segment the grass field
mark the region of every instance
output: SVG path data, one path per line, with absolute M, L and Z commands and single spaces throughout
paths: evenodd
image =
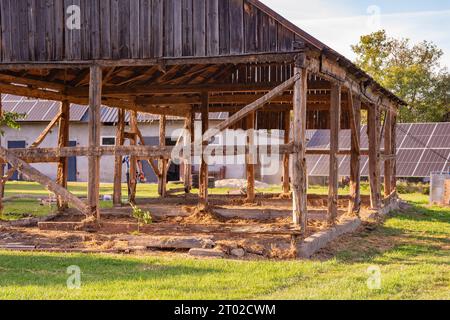
M 0 299 L 196 299 L 434 299 L 450 299 L 450 208 L 427 207 L 427 197 L 419 194 L 403 195 L 412 205 L 412 209 L 391 216 L 380 228 L 346 237 L 330 249 L 334 254 L 332 258 L 321 261 L 257 261 L 197 260 L 181 255 L 168 254 L 139 256 L 26 253 L 0 251 Z M 71 264 L 81 268 L 81 289 L 71 290 L 67 288 L 66 281 L 68 277 L 66 270 Z M 368 268 L 374 266 L 379 267 L 381 272 L 381 290 L 371 290 L 367 286 Z

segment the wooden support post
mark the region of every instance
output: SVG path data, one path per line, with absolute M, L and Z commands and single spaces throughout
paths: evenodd
M 114 206 L 122 206 L 122 176 L 123 160 L 122 156 L 115 156 L 114 180 L 113 201 Z M 125 141 L 124 137 L 125 131 L 125 110 L 121 109 L 117 109 L 118 117 L 116 133 L 116 146 L 123 146 Z
M 208 179 L 209 181 L 208 165 L 204 156 L 204 152 L 202 152 L 201 163 L 200 167 L 199 180 L 199 206 L 201 210 L 205 210 L 208 205 Z M 205 92 L 202 95 L 201 115 L 202 127 L 202 136 L 204 137 L 209 128 L 209 93 Z M 209 140 L 207 141 L 202 140 L 203 142 L 203 146 L 205 147 L 209 144 Z
M 392 114 L 389 110 L 386 114 L 384 134 L 384 153 L 389 156 L 386 158 L 384 168 L 384 193 L 385 197 L 389 197 L 392 192 L 392 165 L 393 161 L 392 161 L 391 157 L 393 153 L 392 138 L 392 134 L 393 130 L 392 125 L 393 121 Z
M 100 114 L 101 106 L 102 84 L 102 70 L 99 66 L 95 65 L 90 67 L 89 103 L 89 122 L 88 126 L 89 136 L 89 142 L 90 154 L 88 158 L 88 203 L 91 216 L 92 215 L 98 219 L 100 218 L 99 203 L 100 173 L 100 156 L 96 155 L 94 151 L 100 144 L 100 135 L 101 125 Z
M 350 194 L 349 207 L 348 211 L 349 215 L 359 215 L 361 207 L 360 178 L 360 173 L 361 149 L 360 145 L 361 125 L 361 100 L 355 97 L 354 100 L 351 93 L 349 93 L 349 104 L 351 132 L 351 148 L 350 171 Z
M 374 105 L 369 105 L 368 110 L 368 128 L 369 150 L 369 175 L 371 195 L 371 207 L 376 210 L 380 209 L 381 203 L 380 176 L 380 157 L 381 159 L 379 144 L 380 125 L 381 126 L 379 114 L 378 106 Z
M 191 151 L 188 156 L 190 157 L 188 158 L 184 154 L 185 160 L 183 164 L 184 166 L 184 181 L 185 193 L 190 193 L 190 192 L 192 188 L 192 160 Z M 184 145 L 189 145 L 193 142 L 194 114 L 191 113 L 185 120 L 185 130 Z
M 297 60 L 295 65 L 294 74 L 299 77 L 294 84 L 293 107 L 294 111 L 293 126 L 293 137 L 295 152 L 293 156 L 294 162 L 292 183 L 293 201 L 293 224 L 300 225 L 303 235 L 306 231 L 307 225 L 307 181 L 306 158 L 306 126 L 307 104 L 307 79 L 306 56 L 302 53 Z
M 391 194 L 393 193 L 397 193 L 397 115 L 393 113 L 392 114 L 392 131 L 391 135 L 392 141 L 391 145 L 392 147 L 392 154 L 396 156 L 391 160 L 391 167 L 392 171 L 391 176 Z
M 163 159 L 159 159 L 159 169 L 160 175 L 158 181 L 158 191 L 159 195 L 163 198 L 166 197 L 167 187 L 167 160 Z M 166 116 L 162 115 L 160 116 L 159 131 L 159 143 L 160 147 L 165 147 L 166 145 L 166 132 L 167 120 Z
M 283 157 L 283 194 L 287 196 L 290 192 L 290 155 L 288 154 L 284 154 Z M 289 110 L 283 113 L 284 138 L 284 144 L 288 144 L 290 141 L 291 116 L 290 111 Z
M 246 156 L 246 165 L 247 187 L 247 197 L 246 201 L 249 203 L 253 203 L 255 200 L 255 152 L 249 152 Z M 254 128 L 255 130 L 255 114 L 253 111 L 246 119 L 246 123 L 247 135 L 249 150 L 252 151 L 255 145 Z
M 332 83 L 331 87 L 330 118 L 330 155 L 329 162 L 330 166 L 329 171 L 329 184 L 328 207 L 328 223 L 331 227 L 336 224 L 338 215 L 338 200 L 339 178 L 339 163 L 338 158 L 339 146 L 339 142 L 341 107 L 341 86 L 338 84 Z
M 129 191 L 128 198 L 130 203 L 134 204 L 136 199 L 137 183 L 137 160 L 138 160 L 136 156 L 130 156 L 129 161 Z M 137 112 L 135 111 L 130 111 L 130 130 L 132 134 L 130 141 L 130 146 L 136 146 L 137 144 L 138 133 Z
M 2 217 L 3 213 L 3 209 L 4 209 L 3 205 L 3 201 L 5 188 L 6 180 L 4 183 L 2 178 L 2 181 L 0 181 L 0 217 Z M 2 99 L 2 95 L 0 92 L 0 119 L 4 118 L 3 117 L 3 110 Z M 4 174 L 5 169 L 5 165 L 4 163 L 0 163 L 0 177 L 2 177 L 3 178 Z M 2 138 L 0 135 L 0 148 L 2 143 L 1 138 Z
M 61 104 L 61 108 L 59 122 L 58 149 L 70 146 L 69 145 L 70 107 L 70 103 L 68 101 L 64 101 Z M 62 186 L 63 188 L 67 188 L 68 176 L 68 157 L 64 157 L 59 159 L 57 171 L 57 178 L 56 182 Z M 67 202 L 64 202 L 62 198 L 58 197 L 57 205 L 60 212 L 68 208 Z

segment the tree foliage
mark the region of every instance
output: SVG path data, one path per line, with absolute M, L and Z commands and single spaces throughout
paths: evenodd
M 434 122 L 443 121 L 450 111 L 449 97 L 450 93 L 450 76 L 447 69 L 442 67 L 440 63 L 443 52 L 433 42 L 424 41 L 413 45 L 409 39 L 396 39 L 388 36 L 385 30 L 360 37 L 360 43 L 351 47 L 357 56 L 355 63 L 368 73 L 378 82 L 408 103 L 408 107 L 403 108 L 400 114 L 400 122 Z
M 21 127 L 20 126 L 18 122 L 19 120 L 24 118 L 24 114 L 17 113 L 13 112 L 1 112 L 0 115 L 0 135 L 2 136 L 4 135 L 4 131 L 3 129 L 5 126 L 14 129 L 18 129 Z

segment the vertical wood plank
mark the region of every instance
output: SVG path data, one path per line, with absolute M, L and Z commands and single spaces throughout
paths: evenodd
M 230 54 L 239 54 L 244 52 L 244 4 L 243 0 L 230 0 Z
M 193 42 L 194 56 L 206 56 L 206 0 L 194 0 L 193 3 Z
M 113 201 L 114 206 L 122 206 L 122 176 L 123 160 L 122 156 L 115 156 L 114 178 Z M 123 146 L 125 141 L 124 139 L 125 129 L 125 109 L 117 109 L 118 115 L 116 134 L 116 146 Z
M 205 3 L 207 3 L 207 36 L 206 40 L 207 46 L 207 52 L 208 56 L 215 56 L 219 55 L 219 4 L 218 0 L 209 0 Z
M 2 39 L 2 44 L 1 42 L 2 50 L 2 60 L 5 62 L 11 62 L 11 17 L 6 13 L 10 12 L 10 0 L 0 0 L 0 12 L 1 17 Z
M 360 184 L 360 175 L 361 167 L 360 169 L 361 153 L 360 149 L 361 117 L 361 100 L 357 97 L 353 98 L 353 94 L 349 93 L 350 126 L 351 128 L 351 148 L 350 171 L 350 196 L 348 213 L 351 215 L 359 215 L 361 203 Z
M 151 58 L 152 54 L 152 34 L 151 29 L 152 23 L 151 4 L 151 0 L 140 0 L 140 21 L 139 25 L 140 31 L 140 35 L 139 39 L 140 41 L 139 48 L 140 46 L 140 57 L 144 59 Z
M 140 36 L 141 38 L 140 31 L 140 5 L 139 0 L 130 1 L 130 46 L 131 58 L 135 59 L 139 57 L 139 50 Z
M 100 116 L 102 87 L 102 69 L 98 66 L 91 66 L 90 71 L 89 100 L 89 122 L 88 126 L 89 134 L 89 147 L 92 152 L 100 145 L 100 137 L 101 123 Z M 92 215 L 99 219 L 100 219 L 99 203 L 100 168 L 100 157 L 92 153 L 88 157 L 88 204 Z
M 245 38 L 244 42 L 245 44 L 244 48 L 246 53 L 253 53 L 257 51 L 258 45 L 258 36 L 259 32 L 257 31 L 258 27 L 257 22 L 257 9 L 252 5 L 244 1 L 244 29 L 245 33 L 244 34 Z
M 119 36 L 119 58 L 123 59 L 127 59 L 131 57 L 130 44 L 130 4 L 129 0 L 119 0 L 118 14 Z M 114 24 L 114 22 L 111 23 Z
M 152 0 L 152 28 L 153 50 L 153 57 L 162 57 L 164 48 L 163 44 L 164 40 L 163 31 L 163 0 Z
M 392 154 L 397 156 L 397 115 L 393 113 L 392 116 L 392 132 L 391 136 L 392 140 L 391 144 L 392 146 Z M 391 171 L 392 169 L 391 178 L 391 191 L 397 193 L 397 157 L 394 157 L 391 161 Z
M 120 40 L 119 23 L 116 23 L 116 21 L 119 21 L 119 0 L 110 0 L 111 2 L 111 19 L 110 23 L 111 33 L 111 50 L 112 58 L 115 59 L 119 59 L 120 57 Z
M 182 0 L 183 7 L 182 8 L 182 22 L 183 34 L 182 38 L 183 42 L 183 48 L 182 52 L 183 56 L 193 56 L 193 0 Z
M 70 115 L 70 103 L 67 101 L 63 101 L 61 104 L 61 116 L 59 122 L 58 144 L 58 148 L 63 148 L 69 146 L 69 137 Z M 68 157 L 59 159 L 57 170 L 57 177 L 56 182 L 63 187 L 67 189 L 68 175 Z M 57 206 L 59 211 L 62 211 L 68 208 L 68 203 L 58 196 Z
M 378 106 L 374 105 L 368 105 L 368 124 L 369 152 L 369 175 L 371 194 L 371 207 L 376 210 L 380 208 L 381 193 L 380 188 L 380 152 L 379 147 L 380 125 L 380 120 Z
M 56 0 L 54 5 L 55 15 L 54 26 L 55 24 L 55 60 L 62 60 L 65 55 L 64 41 L 65 25 L 65 18 L 64 20 L 65 13 L 64 0 Z
M 339 166 L 338 156 L 339 146 L 340 121 L 341 109 L 341 86 L 332 82 L 331 86 L 330 119 L 330 157 L 329 162 L 330 166 L 329 171 L 329 184 L 328 207 L 328 224 L 332 226 L 336 224 L 338 215 L 338 208 Z
M 182 56 L 183 52 L 183 33 L 182 12 L 182 0 L 174 0 L 173 14 L 174 16 L 174 57 L 178 57 Z
M 100 34 L 101 48 L 100 46 L 101 54 L 102 59 L 108 59 L 112 58 L 111 34 L 111 0 L 100 0 Z
M 65 33 L 65 57 L 69 60 L 81 60 L 82 57 L 81 52 L 81 39 L 82 29 L 70 29 L 66 26 L 64 21 Z M 65 22 L 71 16 L 73 15 L 73 12 L 67 12 L 67 9 L 72 5 L 81 6 L 80 0 L 64 0 L 65 14 Z M 36 47 L 35 45 L 36 56 L 40 55 L 39 54 L 39 45 L 37 42 L 40 37 L 38 28 L 36 26 Z
M 301 226 L 302 233 L 305 233 L 307 226 L 307 182 L 306 159 L 306 123 L 307 101 L 307 71 L 304 66 L 306 58 L 304 55 L 301 55 L 296 63 L 294 71 L 295 74 L 301 74 L 301 78 L 294 83 L 294 90 L 293 105 L 294 109 L 293 114 L 293 139 L 296 152 L 293 156 L 294 160 L 292 184 L 293 210 L 293 223 L 297 225 Z
M 91 51 L 89 55 L 91 59 L 99 59 L 101 56 L 101 48 L 100 25 L 100 20 L 101 22 L 100 13 L 100 2 L 104 0 L 91 0 L 89 6 L 90 4 L 90 33 Z
M 229 4 L 230 4 L 229 0 L 219 0 L 218 7 L 219 5 L 219 52 L 222 56 L 230 53 L 230 17 Z
M 164 3 L 164 57 L 174 57 L 174 21 L 176 18 L 174 15 L 174 0 L 165 0 Z

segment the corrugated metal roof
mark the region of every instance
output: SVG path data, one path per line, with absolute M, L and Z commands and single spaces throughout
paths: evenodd
M 8 94 L 2 96 L 2 102 L 3 110 L 7 112 L 16 112 L 26 115 L 20 122 L 49 122 L 58 114 L 60 106 L 60 102 L 36 99 L 32 99 Z M 82 120 L 88 108 L 85 106 L 73 105 L 70 111 L 70 121 L 78 122 Z

